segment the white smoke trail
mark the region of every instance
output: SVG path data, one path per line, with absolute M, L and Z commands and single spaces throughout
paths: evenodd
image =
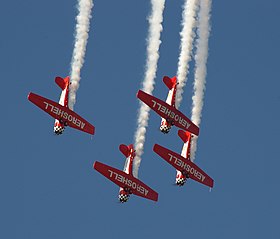
M 93 0 L 78 0 L 78 10 L 79 12 L 77 18 L 76 31 L 74 47 L 71 64 L 71 74 L 70 78 L 71 82 L 69 96 L 69 108 L 73 110 L 76 99 L 76 92 L 79 88 L 80 76 L 80 72 L 83 65 L 88 37 L 88 34 L 90 26 L 91 10 L 93 6 Z
M 165 0 L 151 0 L 152 9 L 151 14 L 148 19 L 149 23 L 149 29 L 147 45 L 147 53 L 146 66 L 145 77 L 144 77 L 142 90 L 149 94 L 152 94 L 154 87 L 155 82 L 154 81 L 156 75 L 158 59 L 159 59 L 159 48 L 161 43 L 160 36 L 163 28 L 162 26 L 164 6 L 165 6 Z M 141 157 L 143 153 L 144 144 L 145 140 L 146 128 L 148 124 L 149 114 L 150 108 L 141 102 L 139 111 L 137 123 L 138 125 L 134 136 L 135 140 L 135 144 L 136 156 L 133 163 L 133 175 L 138 178 L 138 172 L 140 165 L 141 161 Z
M 197 51 L 195 57 L 195 65 L 196 63 L 195 69 L 194 90 L 194 94 L 192 98 L 193 102 L 192 107 L 192 115 L 191 120 L 199 127 L 201 120 L 201 116 L 203 105 L 204 93 L 206 85 L 207 64 L 208 54 L 208 41 L 211 28 L 209 23 L 210 19 L 211 3 L 213 2 L 210 0 L 200 0 L 200 9 L 198 17 L 198 38 L 196 42 Z M 194 161 L 197 147 L 197 137 L 195 136 L 192 141 L 191 154 L 191 160 Z
M 183 89 L 187 81 L 187 76 L 189 69 L 189 61 L 190 63 L 193 47 L 193 43 L 195 34 L 194 30 L 196 25 L 196 15 L 198 0 L 185 0 L 184 7 L 183 5 L 182 22 L 182 29 L 180 33 L 181 38 L 180 53 L 178 64 L 177 76 L 178 82 L 176 98 L 176 107 L 179 108 L 182 100 Z

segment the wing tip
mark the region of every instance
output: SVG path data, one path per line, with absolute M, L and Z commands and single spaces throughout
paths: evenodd
M 158 202 L 158 199 L 159 195 L 160 194 L 156 193 L 154 199 L 155 202 Z
M 95 133 L 95 128 L 92 124 L 91 127 L 92 125 L 90 132 L 91 135 L 94 135 Z
M 197 125 L 197 134 L 195 135 L 199 136 L 200 130 L 200 129 Z
M 208 177 L 208 179 L 206 183 L 204 184 L 210 188 L 210 191 L 214 186 L 214 180 L 210 177 L 207 175 Z
M 153 149 L 154 152 L 158 146 L 158 144 L 154 144 Z
M 96 171 L 99 165 L 100 167 L 100 162 L 96 161 L 93 163 L 93 167 Z
M 212 179 L 211 181 L 210 188 L 213 188 L 214 186 L 214 180 Z
M 28 99 L 29 101 L 33 95 L 34 97 L 34 93 L 30 92 L 29 92 L 27 97 Z
M 142 90 L 138 90 L 136 94 L 137 99 L 138 98 L 141 97 L 143 91 Z

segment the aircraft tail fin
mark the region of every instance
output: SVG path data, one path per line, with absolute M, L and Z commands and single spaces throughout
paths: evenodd
M 172 78 L 167 77 L 169 76 L 164 76 L 163 79 L 163 81 L 168 88 L 170 90 L 175 87 L 175 86 L 177 83 L 177 77 L 175 76 Z
M 122 143 L 119 147 L 119 150 L 123 153 L 126 158 L 130 156 L 129 155 L 131 154 L 131 149 L 133 149 L 133 144 L 131 144 L 127 146 L 123 144 Z
M 69 83 L 70 79 L 70 77 L 68 76 L 64 78 L 64 79 L 60 77 L 56 77 L 55 80 L 56 83 L 63 91 Z
M 178 135 L 182 140 L 185 144 L 187 142 L 190 141 L 191 133 L 187 131 L 179 130 L 178 131 Z

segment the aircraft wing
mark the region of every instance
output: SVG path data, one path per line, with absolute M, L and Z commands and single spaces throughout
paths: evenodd
M 96 170 L 107 178 L 111 181 L 119 186 L 119 187 L 126 188 L 130 189 L 132 194 L 149 199 L 155 201 L 159 200 L 158 199 L 158 193 L 153 190 L 138 179 L 129 174 L 115 168 L 109 166 L 100 162 L 96 161 L 93 166 L 95 170 Z
M 137 93 L 137 97 L 146 104 L 153 110 L 161 116 L 161 117 L 171 121 L 174 125 L 184 130 L 186 130 L 198 136 L 199 134 L 199 128 L 188 118 L 185 115 L 175 108 L 171 106 L 165 102 L 159 99 L 140 90 Z
M 175 168 L 183 173 L 184 172 L 188 173 L 189 177 L 194 180 L 212 188 L 214 183 L 213 179 L 210 177 L 201 169 L 195 164 L 189 160 L 174 152 L 157 144 L 155 144 L 153 150 L 161 157 Z
M 68 108 L 59 104 L 58 103 L 38 95 L 31 92 L 28 96 L 28 99 L 37 106 L 50 115 L 55 119 L 63 121 L 66 125 L 93 135 L 96 128 L 80 116 Z

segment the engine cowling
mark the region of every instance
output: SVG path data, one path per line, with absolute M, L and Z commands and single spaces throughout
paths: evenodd
M 119 194 L 118 198 L 119 196 L 119 201 L 122 203 L 127 202 L 129 200 L 130 194 L 129 189 L 121 189 L 119 193 Z
M 54 127 L 54 133 L 57 135 L 61 135 L 63 132 L 65 128 L 63 124 L 62 124 L 58 121 L 56 121 Z
M 122 203 L 127 202 L 130 196 L 129 194 L 119 194 L 119 201 Z
M 169 133 L 169 132 L 171 128 L 171 126 L 169 125 L 164 124 L 160 126 L 160 131 L 165 134 Z
M 183 186 L 185 183 L 187 179 L 185 178 L 176 178 L 176 184 L 179 186 Z
M 179 186 L 183 186 L 186 182 L 189 177 L 188 173 L 186 172 L 182 172 L 182 173 L 178 171 L 177 173 L 176 180 L 176 184 Z

